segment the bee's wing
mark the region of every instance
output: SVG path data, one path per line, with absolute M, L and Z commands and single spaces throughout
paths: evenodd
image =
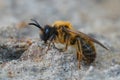
M 66 30 L 75 34 L 81 35 L 86 38 L 89 39 L 89 40 L 94 42 L 98 44 L 107 50 L 110 50 L 106 47 L 101 43 L 97 40 L 93 38 L 92 38 L 86 34 L 83 33 L 79 31 L 75 31 L 67 29 Z

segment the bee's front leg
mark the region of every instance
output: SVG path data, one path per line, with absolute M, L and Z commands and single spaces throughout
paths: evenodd
M 47 52 L 50 48 L 51 42 L 52 44 L 54 40 L 56 35 L 54 33 L 50 38 L 48 44 L 48 49 L 47 47 L 46 54 Z
M 68 33 L 65 37 L 65 44 L 66 42 L 65 48 L 61 49 L 59 49 L 54 45 L 56 44 L 53 44 L 55 49 L 59 50 L 61 52 L 65 52 L 68 48 L 69 40 L 69 36 Z
M 50 48 L 50 46 L 51 42 L 49 42 L 47 47 L 46 54 L 47 52 Z

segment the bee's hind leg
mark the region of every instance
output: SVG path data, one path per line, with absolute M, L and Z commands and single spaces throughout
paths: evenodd
M 77 53 L 78 65 L 79 70 L 81 68 L 80 64 L 81 66 L 81 62 L 84 56 L 82 50 L 82 46 L 79 38 L 78 37 L 76 43 Z

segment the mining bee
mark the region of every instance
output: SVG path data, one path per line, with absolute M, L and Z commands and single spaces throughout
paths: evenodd
M 65 44 L 65 48 L 61 49 L 58 50 L 65 51 L 68 49 L 68 46 L 73 46 L 76 50 L 76 54 L 78 62 L 78 66 L 80 69 L 80 64 L 82 60 L 87 64 L 89 64 L 89 65 L 95 61 L 96 55 L 96 50 L 94 44 L 95 43 L 99 44 L 99 45 L 108 50 L 108 48 L 106 47 L 98 41 L 81 32 L 79 31 L 75 31 L 72 26 L 70 22 L 64 21 L 57 21 L 52 24 L 54 25 L 45 25 L 44 28 L 40 26 L 38 22 L 36 20 L 32 20 L 33 22 L 34 23 L 29 23 L 29 25 L 33 25 L 39 28 L 40 30 L 40 36 L 42 40 L 46 43 L 49 41 L 48 45 L 48 49 L 50 45 L 52 42 L 54 46 L 55 46 L 54 43 L 58 43 Z M 56 47 L 54 48 L 56 48 L 59 49 Z

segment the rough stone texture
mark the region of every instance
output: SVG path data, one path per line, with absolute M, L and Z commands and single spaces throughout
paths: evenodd
M 0 45 L 0 61 L 4 62 L 17 59 L 21 57 L 20 56 L 25 52 L 23 51 L 26 51 L 30 45 L 27 41 L 20 41 L 10 39 L 8 40 L 3 39 L 5 40 L 1 40 Z
M 61 1 L 55 0 L 30 0 L 32 1 L 26 0 L 0 0 L 0 55 L 0 80 L 120 80 L 120 45 L 119 41 L 120 39 L 120 10 L 119 5 L 120 1 L 118 0 L 59 0 Z M 39 40 L 38 29 L 27 25 L 31 18 L 33 18 L 39 21 L 42 26 L 46 24 L 52 24 L 54 21 L 59 20 L 65 20 L 69 21 L 73 24 L 74 28 L 85 33 L 86 33 L 95 38 L 101 42 L 109 48 L 110 48 L 110 51 L 107 51 L 102 48 L 98 45 L 96 45 L 97 53 L 97 57 L 95 62 L 94 64 L 96 65 L 86 66 L 82 64 L 81 63 L 81 68 L 79 71 L 77 64 L 76 56 L 74 50 L 70 48 L 65 52 L 60 52 L 57 50 L 51 47 L 47 54 L 46 53 L 47 46 L 45 45 Z M 17 53 L 19 57 L 8 57 L 8 54 L 11 55 L 17 56 Z M 17 49 L 20 49 L 20 53 L 15 51 L 17 51 Z M 16 49 L 15 45 L 20 45 Z M 21 48 L 25 46 L 23 45 L 27 46 L 25 48 Z

